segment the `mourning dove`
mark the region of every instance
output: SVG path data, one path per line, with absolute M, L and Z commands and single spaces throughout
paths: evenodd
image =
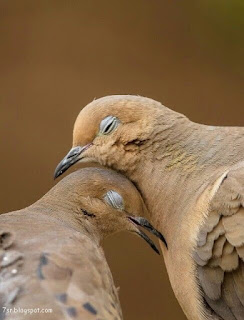
M 144 199 L 155 225 L 166 237 L 169 249 L 162 248 L 168 273 L 173 290 L 186 316 L 192 320 L 220 319 L 229 320 L 244 320 L 244 127 L 216 127 L 194 123 L 184 116 L 169 109 L 158 102 L 148 98 L 126 95 L 103 97 L 92 102 L 82 109 L 75 123 L 73 137 L 73 148 L 55 170 L 55 176 L 59 175 L 76 162 L 92 160 L 122 172 L 136 184 Z
M 139 193 L 133 184 L 123 176 L 108 169 L 98 168 L 86 168 L 77 171 L 61 181 L 42 198 L 31 206 L 21 210 L 0 215 L 0 319 L 43 319 L 47 320 L 76 319 L 113 319 L 122 319 L 122 315 L 117 292 L 100 244 L 104 237 L 119 231 L 126 230 L 137 234 L 147 241 L 156 252 L 155 244 L 137 227 L 140 225 L 164 241 L 163 237 L 146 219 L 136 216 L 146 212 L 146 208 Z

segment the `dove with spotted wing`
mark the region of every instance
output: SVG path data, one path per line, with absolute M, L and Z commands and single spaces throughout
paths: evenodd
M 67 319 L 123 319 L 117 292 L 101 246 L 101 241 L 106 237 L 114 233 L 125 230 L 140 235 L 158 253 L 158 249 L 146 234 L 139 227 L 145 228 L 165 242 L 163 237 L 146 219 L 137 216 L 144 214 L 147 210 L 139 193 L 133 184 L 123 176 L 109 169 L 97 168 L 85 168 L 74 173 L 63 179 L 42 198 L 31 206 L 21 210 L 0 215 L 0 319 L 10 320 L 35 319 L 56 320 Z

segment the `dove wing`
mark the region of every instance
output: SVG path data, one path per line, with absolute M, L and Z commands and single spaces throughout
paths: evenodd
M 19 214 L 3 214 L 0 218 L 0 320 L 6 316 L 6 308 L 39 309 L 52 309 L 52 313 L 25 314 L 25 319 L 33 319 L 34 315 L 40 319 L 60 320 L 83 319 L 123 319 L 116 289 L 102 249 L 97 243 L 82 233 L 61 224 L 55 219 L 43 217 L 39 214 L 24 211 Z M 23 313 L 8 314 L 7 319 L 23 319 Z
M 197 270 L 198 278 L 204 301 L 210 313 L 218 319 L 229 320 L 244 320 L 244 163 L 242 162 L 237 166 L 233 167 L 225 176 L 219 189 L 210 203 L 210 209 L 209 214 L 204 224 L 199 233 L 197 247 L 194 256 L 197 266 Z

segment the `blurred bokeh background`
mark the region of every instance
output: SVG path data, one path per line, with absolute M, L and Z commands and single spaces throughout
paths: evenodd
M 138 94 L 153 98 L 198 122 L 216 125 L 244 125 L 244 92 L 243 87 L 244 65 L 244 0 L 187 0 L 183 1 L 161 0 L 100 1 L 26 0 L 0 0 L 0 145 L 1 151 L 0 174 L 0 213 L 24 207 L 38 199 L 54 184 L 53 177 L 54 168 L 71 146 L 73 122 L 81 108 L 96 97 L 112 94 Z M 105 242 L 105 251 L 115 279 L 116 285 L 120 287 L 120 296 L 125 320 L 148 320 L 171 319 L 181 320 L 185 318 L 172 292 L 162 260 L 139 239 L 126 233 L 109 239 Z

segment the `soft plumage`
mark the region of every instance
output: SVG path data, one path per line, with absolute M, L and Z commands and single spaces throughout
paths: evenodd
M 55 176 L 59 175 L 75 162 L 93 160 L 122 172 L 133 181 L 141 192 L 156 226 L 165 234 L 169 247 L 168 251 L 163 248 L 164 256 L 171 283 L 176 296 L 189 319 L 221 319 L 228 320 L 244 318 L 244 304 L 243 300 L 244 288 L 243 258 L 244 242 L 244 225 L 243 221 L 244 209 L 243 169 L 244 165 L 244 127 L 217 127 L 199 124 L 192 122 L 184 116 L 171 110 L 154 100 L 136 96 L 109 96 L 94 101 L 86 106 L 80 113 L 74 126 L 73 143 L 77 153 L 70 158 L 65 158 L 56 169 Z
M 144 227 L 163 240 L 162 235 L 154 229 L 146 219 L 136 216 L 145 214 L 147 210 L 138 191 L 131 182 L 121 175 L 108 169 L 98 168 L 86 168 L 73 173 L 61 181 L 42 198 L 28 208 L 21 210 L 0 215 L 0 319 L 58 319 L 122 319 L 122 315 L 117 292 L 101 246 L 101 241 L 106 237 L 116 232 L 124 230 L 136 233 L 141 236 L 157 251 L 152 241 L 139 229 L 138 225 Z M 32 313 L 24 314 L 20 312 L 14 313 L 13 308 L 32 309 Z M 39 308 L 53 311 L 35 313 L 33 310 Z M 12 309 L 12 313 L 7 313 L 7 309 Z

